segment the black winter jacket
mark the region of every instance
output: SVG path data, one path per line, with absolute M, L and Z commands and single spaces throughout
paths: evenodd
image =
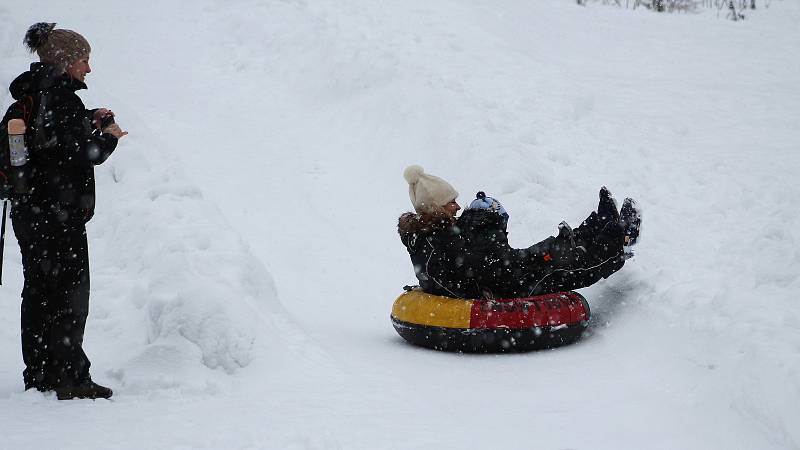
M 398 232 L 410 255 L 420 287 L 427 293 L 460 298 L 512 298 L 564 291 L 588 286 L 620 269 L 624 263 L 622 228 L 615 222 L 603 222 L 595 212 L 575 230 L 563 225 L 558 236 L 552 236 L 526 249 L 512 249 L 508 244 L 504 218 L 490 210 L 468 209 L 456 220 L 445 215 L 420 215 L 406 212 L 399 219 Z
M 29 152 L 29 166 L 32 174 L 30 183 L 31 191 L 25 200 L 54 209 L 60 214 L 77 214 L 87 222 L 94 213 L 95 195 L 94 165 L 104 162 L 116 148 L 117 140 L 115 136 L 92 129 L 92 117 L 95 110 L 87 110 L 75 91 L 87 88 L 85 84 L 57 71 L 54 66 L 33 62 L 29 71 L 23 73 L 12 82 L 9 89 L 14 99 L 20 100 L 29 95 L 34 103 L 26 134 L 26 142 Z

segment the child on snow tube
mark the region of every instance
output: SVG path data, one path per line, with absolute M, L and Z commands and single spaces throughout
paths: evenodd
M 429 294 L 468 299 L 495 299 L 525 297 L 567 291 L 591 285 L 619 270 L 631 254 L 625 252 L 625 247 L 634 244 L 638 238 L 641 218 L 633 200 L 626 198 L 622 210 L 618 211 L 609 191 L 604 187 L 600 189 L 598 208 L 575 230 L 563 221 L 559 226 L 559 233 L 527 248 L 517 249 L 509 247 L 506 228 L 509 215 L 498 201 L 480 192 L 459 218 L 455 215 L 461 208 L 456 201 L 458 194 L 452 186 L 441 178 L 428 174 L 419 166 L 409 166 L 403 174 L 409 185 L 409 195 L 416 213 L 406 212 L 399 217 L 398 233 L 409 254 L 421 289 Z

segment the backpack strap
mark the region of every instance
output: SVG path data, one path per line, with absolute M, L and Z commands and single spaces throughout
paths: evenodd
M 30 118 L 32 113 L 33 107 L 33 97 L 27 94 L 24 98 L 19 100 L 22 107 L 23 116 L 23 120 L 25 121 L 27 127 L 30 127 Z

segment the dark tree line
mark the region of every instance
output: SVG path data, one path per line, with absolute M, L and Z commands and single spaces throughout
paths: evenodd
M 726 11 L 728 19 L 737 20 L 744 19 L 744 11 L 748 9 L 756 9 L 757 0 L 576 0 L 577 4 L 582 5 L 586 5 L 590 3 L 599 3 L 634 9 L 642 7 L 658 12 L 689 12 L 696 11 L 701 8 L 714 8 L 719 12 Z M 764 6 L 768 7 L 771 0 L 763 0 Z

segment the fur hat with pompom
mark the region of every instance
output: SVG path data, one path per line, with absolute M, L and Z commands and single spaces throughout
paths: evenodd
M 404 172 L 404 177 L 409 185 L 409 193 L 410 199 L 417 213 L 432 213 L 442 211 L 442 207 L 454 200 L 458 197 L 458 192 L 446 181 L 436 176 L 425 173 L 423 168 L 417 165 L 413 165 L 406 168 Z
M 32 53 L 36 51 L 42 63 L 54 65 L 62 70 L 74 62 L 84 57 L 88 57 L 91 51 L 91 47 L 86 39 L 75 31 L 63 29 L 55 29 L 56 23 L 39 22 L 31 26 L 25 34 L 24 43 Z

